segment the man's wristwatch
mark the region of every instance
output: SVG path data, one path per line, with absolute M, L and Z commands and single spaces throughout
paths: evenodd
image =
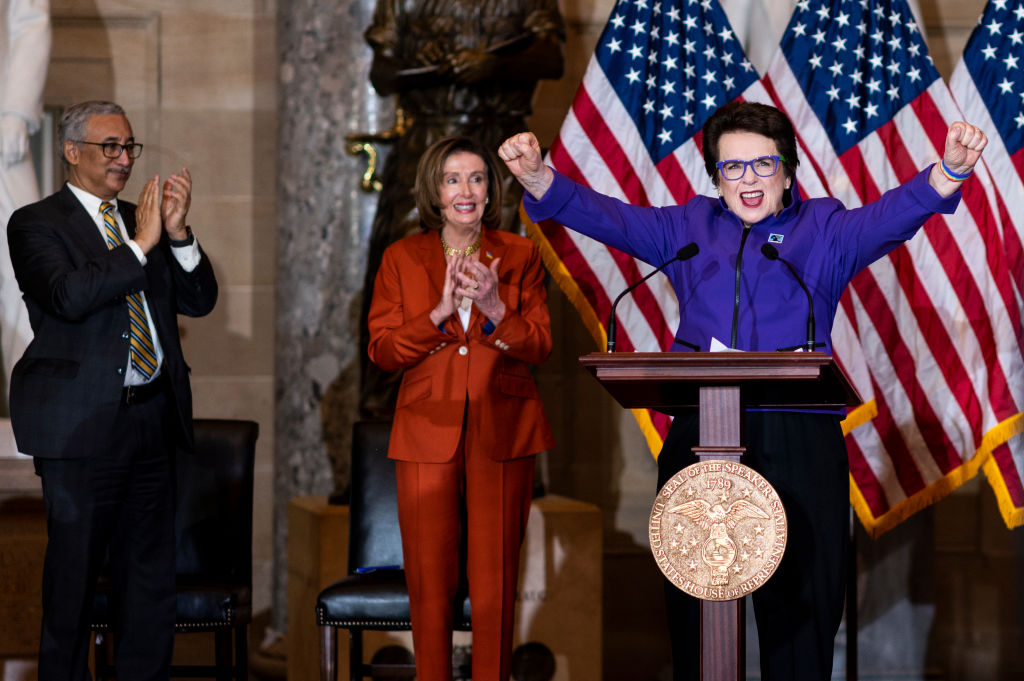
M 194 243 L 195 239 L 190 226 L 186 225 L 186 229 L 187 235 L 185 239 L 177 240 L 169 238 L 169 242 L 172 247 L 183 247 L 192 245 Z

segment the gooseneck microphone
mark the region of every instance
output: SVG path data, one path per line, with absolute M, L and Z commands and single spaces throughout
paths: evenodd
M 616 338 L 616 307 L 621 299 L 655 274 L 674 262 L 678 261 L 682 262 L 688 260 L 698 254 L 700 248 L 694 241 L 679 249 L 674 257 L 666 261 L 639 280 L 629 286 L 616 297 L 612 304 L 607 327 L 607 353 L 615 352 Z
M 815 345 L 814 341 L 815 333 L 815 326 L 813 304 L 811 293 L 801 277 L 789 261 L 781 257 L 777 249 L 771 243 L 764 243 L 761 248 L 762 254 L 770 260 L 777 260 L 783 263 L 789 270 L 807 297 L 809 308 L 807 322 L 807 330 L 806 351 L 813 352 Z

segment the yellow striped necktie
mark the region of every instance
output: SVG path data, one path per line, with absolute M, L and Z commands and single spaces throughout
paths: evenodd
M 130 356 L 131 366 L 149 381 L 157 370 L 157 360 L 148 318 L 140 292 L 135 292 L 127 295 L 130 323 Z M 109 202 L 103 202 L 100 207 L 103 216 L 107 246 L 111 250 L 124 243 L 114 215 L 114 205 Z

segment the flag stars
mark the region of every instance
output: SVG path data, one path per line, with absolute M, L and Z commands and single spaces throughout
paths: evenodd
M 851 73 L 850 77 L 853 83 L 860 84 L 863 79 L 863 74 L 859 71 L 856 70 Z
M 646 99 L 643 105 L 644 112 L 647 114 L 651 114 L 654 111 L 655 105 L 654 101 L 651 99 Z
M 652 90 L 656 88 L 657 84 L 657 80 L 656 75 L 652 74 L 647 77 L 646 83 L 646 87 Z
M 691 54 L 696 51 L 696 46 L 695 42 L 691 40 L 687 40 L 683 46 L 684 50 L 689 54 Z
M 644 52 L 643 48 L 638 44 L 634 44 L 629 51 L 630 56 L 634 59 L 639 59 L 643 57 Z
M 610 23 L 617 29 L 621 29 L 624 25 L 624 17 L 620 15 L 615 15 L 610 19 Z
M 1009 55 L 1003 60 L 1007 67 L 1007 70 L 1018 69 L 1017 64 L 1019 57 L 1013 55 Z
M 888 42 L 893 51 L 896 51 L 902 48 L 902 41 L 900 37 L 894 35 Z
M 880 93 L 881 89 L 881 82 L 874 78 L 871 78 L 866 84 L 866 86 L 870 92 L 876 94 Z
M 816 44 L 820 45 L 825 41 L 826 37 L 825 32 L 819 29 L 812 37 Z
M 669 56 L 664 59 L 663 65 L 667 71 L 670 71 L 678 68 L 677 62 L 677 58 L 673 56 Z
M 664 95 L 668 96 L 675 93 L 675 85 L 672 81 L 667 81 L 659 88 L 663 91 Z
M 669 45 L 674 47 L 679 44 L 679 34 L 674 31 L 670 31 L 665 37 L 665 42 Z M 692 42 L 688 41 L 688 44 L 692 46 Z
M 806 25 L 802 23 L 798 23 L 792 29 L 797 36 L 802 37 L 806 36 Z
M 1015 8 L 1014 13 L 1018 21 L 1024 21 L 1024 5 L 1021 5 Z
M 687 88 L 681 93 L 685 100 L 692 102 L 695 98 L 695 91 L 691 88 Z
M 998 35 L 1000 32 L 1002 24 L 1001 22 L 997 22 L 993 19 L 986 27 L 989 31 L 991 35 Z
M 1017 123 L 1017 127 L 1020 128 L 1024 127 L 1024 112 L 1020 112 L 1013 120 Z
M 920 45 L 916 43 L 912 43 L 907 49 L 909 54 L 914 57 L 918 57 L 920 53 Z
M 679 8 L 673 7 L 666 13 L 670 20 L 675 21 L 679 21 L 680 19 Z
M 731 30 L 724 26 L 718 34 L 719 38 L 724 42 L 726 42 L 733 39 L 733 35 Z
M 673 111 L 673 107 L 666 104 L 662 108 L 659 112 L 663 119 L 668 119 L 674 117 Z
M 1014 45 L 1021 45 L 1024 40 L 1024 33 L 1023 35 L 1019 29 L 1015 29 L 1008 37 Z M 1024 13 L 1024 5 L 1020 9 L 1021 12 Z
M 731 76 L 727 76 L 723 81 L 723 85 L 727 91 L 735 89 L 735 79 Z
M 671 131 L 665 128 L 662 128 L 658 135 L 659 140 L 662 145 L 667 145 L 671 143 L 672 137 Z
M 857 94 L 852 94 L 844 101 L 849 105 L 851 109 L 856 109 L 860 107 L 860 98 Z
M 639 35 L 645 33 L 647 29 L 645 24 L 642 21 L 638 20 L 630 27 L 634 34 L 635 35 Z
M 830 100 L 830 101 L 834 101 L 839 98 L 840 94 L 839 88 L 834 84 L 826 93 Z
M 703 53 L 706 59 L 710 60 L 714 58 L 716 51 L 714 46 L 709 45 L 704 49 Z
M 891 101 L 892 100 L 898 99 L 899 95 L 899 90 L 897 86 L 894 85 L 885 91 Z
M 822 56 L 815 54 L 809 59 L 809 62 L 813 68 L 821 68 L 822 64 Z
M 716 99 L 714 95 L 709 92 L 704 98 L 701 103 L 708 109 L 713 109 L 717 108 Z
M 634 84 L 640 81 L 640 76 L 639 72 L 635 69 L 631 69 L 626 75 L 627 80 L 632 84 Z
M 836 17 L 836 21 L 840 26 L 845 27 L 849 26 L 850 18 L 848 14 L 844 12 L 840 12 L 840 14 Z
M 705 81 L 709 87 L 717 81 L 717 74 L 709 70 L 704 73 L 700 78 Z
M 873 103 L 868 103 L 864 108 L 865 113 L 868 119 L 876 116 L 878 109 L 878 105 Z
M 607 47 L 613 54 L 621 51 L 621 41 L 613 38 L 608 44 Z
M 832 72 L 834 77 L 838 78 L 842 73 L 842 65 L 838 62 L 834 62 L 832 66 L 830 66 L 828 70 Z
M 829 17 L 829 11 L 827 6 L 823 5 L 815 12 L 819 17 L 819 21 L 826 21 Z
M 1005 77 L 998 85 L 1003 94 L 1011 94 L 1013 87 L 1013 83 L 1008 80 Z
M 881 55 L 876 53 L 868 60 L 869 63 L 873 69 L 881 69 L 883 66 L 883 60 Z
M 913 82 L 915 83 L 922 78 L 919 68 L 913 67 L 907 73 L 907 77 Z
M 838 38 L 830 44 L 835 48 L 838 53 L 846 49 L 846 38 Z
M 687 15 L 687 16 L 684 20 L 685 29 L 688 31 L 697 29 L 697 20 L 695 16 L 691 15 Z

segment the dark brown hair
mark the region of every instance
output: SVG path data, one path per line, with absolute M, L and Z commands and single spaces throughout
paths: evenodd
M 496 228 L 500 226 L 503 188 L 498 161 L 494 153 L 473 138 L 461 136 L 451 136 L 436 140 L 422 155 L 418 165 L 414 191 L 415 200 L 422 226 L 426 229 L 439 230 L 443 224 L 439 188 L 443 179 L 445 162 L 452 155 L 458 153 L 471 153 L 482 159 L 487 170 L 487 196 L 488 200 L 482 220 L 484 227 Z
M 721 107 L 705 121 L 702 130 L 703 153 L 706 171 L 716 187 L 719 181 L 716 164 L 720 160 L 718 154 L 718 141 L 723 134 L 740 131 L 754 133 L 773 140 L 780 155 L 785 159 L 782 163 L 784 172 L 788 178 L 793 179 L 799 162 L 794 128 L 789 118 L 780 110 L 771 106 L 754 102 L 742 101 L 733 101 Z

